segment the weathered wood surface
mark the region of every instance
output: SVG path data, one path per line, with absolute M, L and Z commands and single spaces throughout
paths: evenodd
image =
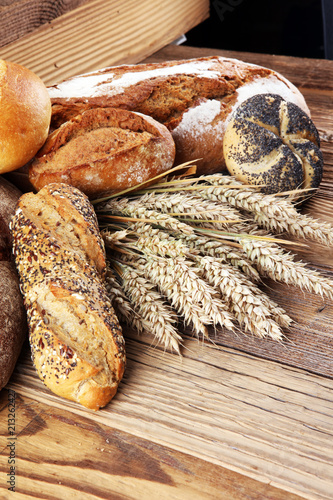
M 18 395 L 16 402 L 16 414 L 17 428 L 15 449 L 17 460 L 17 477 L 15 494 L 0 493 L 1 498 L 41 498 L 68 499 L 77 498 L 85 500 L 100 499 L 125 499 L 170 498 L 182 500 L 200 499 L 257 500 L 265 499 L 276 500 L 300 500 L 298 495 L 289 494 L 267 483 L 262 483 L 241 474 L 139 437 L 77 415 Z M 14 440 L 8 439 L 7 424 L 7 415 L 8 391 L 4 390 L 0 395 L 0 471 L 4 476 L 8 471 L 8 442 Z
M 29 34 L 1 48 L 0 53 L 2 59 L 9 60 L 24 65 L 40 76 L 46 84 L 51 84 L 80 73 L 119 63 L 134 63 L 146 57 L 175 40 L 209 16 L 209 0 L 174 0 L 170 1 L 158 0 L 126 0 L 91 0 L 41 26 Z M 29 2 L 33 15 L 35 7 L 41 3 L 36 0 Z M 53 5 L 58 2 L 48 2 Z
M 39 27 L 50 22 L 61 15 L 74 9 L 90 0 L 62 0 L 58 1 L 50 0 L 0 0 L 0 48 L 30 33 Z
M 280 285 L 269 283 L 268 293 L 284 306 L 297 323 L 286 334 L 288 340 L 281 344 L 218 332 L 214 340 L 216 344 L 201 343 L 187 336 L 182 358 L 152 347 L 149 336 L 139 337 L 127 330 L 127 371 L 116 398 L 103 410 L 96 414 L 51 394 L 37 378 L 30 361 L 29 350 L 25 349 L 9 385 L 19 395 L 18 430 L 17 451 L 18 463 L 17 498 L 37 498 L 42 490 L 45 498 L 71 497 L 76 498 L 175 498 L 235 498 L 295 499 L 294 495 L 309 499 L 331 499 L 333 487 L 333 306 L 332 302 Z M 333 124 L 332 120 L 333 94 L 333 62 L 237 53 L 182 47 L 169 47 L 154 55 L 150 60 L 163 60 L 220 53 L 277 69 L 302 89 L 311 110 L 314 120 L 321 133 L 325 165 L 325 174 L 320 192 L 302 209 L 320 218 L 333 221 Z M 312 244 L 301 256 L 313 266 L 333 276 L 333 252 Z M 1 415 L 1 471 L 6 471 L 6 409 L 4 400 Z M 157 472 L 154 482 L 149 468 L 155 465 Z M 121 474 L 122 464 L 126 470 L 126 476 Z

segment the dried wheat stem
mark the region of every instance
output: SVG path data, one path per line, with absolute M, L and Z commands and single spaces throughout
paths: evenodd
M 216 174 L 217 175 L 207 177 L 208 182 L 212 184 L 212 189 L 203 189 L 200 193 L 201 197 L 215 200 L 219 200 L 223 203 L 228 203 L 238 209 L 247 211 L 251 213 L 257 223 L 268 230 L 277 233 L 285 232 L 298 238 L 309 239 L 319 242 L 328 246 L 333 246 L 333 226 L 326 222 L 318 221 L 309 216 L 299 213 L 291 201 L 280 196 L 272 195 L 267 195 L 257 192 L 257 190 L 248 186 L 241 190 L 228 187 L 238 181 L 232 177 Z
M 118 317 L 121 321 L 126 323 L 130 325 L 137 324 L 138 320 L 137 316 L 133 308 L 122 287 L 118 281 L 115 274 L 112 270 L 108 264 L 107 266 L 105 280 L 105 284 L 108 296 L 116 312 Z M 140 330 L 140 327 L 137 328 Z
M 180 192 L 172 194 L 168 192 L 157 194 L 154 192 L 146 194 L 140 198 L 140 203 L 149 209 L 159 210 L 163 213 L 191 214 L 195 220 L 210 220 L 213 227 L 220 229 L 231 228 L 239 225 L 240 220 L 245 220 L 243 216 L 229 205 L 221 203 L 216 203 L 207 199 L 203 199 L 201 196 Z M 224 219 L 227 222 L 223 223 Z
M 198 265 L 203 269 L 205 279 L 216 288 L 220 289 L 221 293 L 228 301 L 230 310 L 244 329 L 261 338 L 268 336 L 275 340 L 280 340 L 283 334 L 279 326 L 272 317 L 270 311 L 264 303 L 259 294 L 253 292 L 253 287 L 248 286 L 243 278 L 240 278 L 239 274 L 234 272 L 234 269 L 211 257 L 204 257 L 199 260 Z
M 136 235 L 137 239 L 135 242 L 135 247 L 143 252 L 148 251 L 157 255 L 172 257 L 189 257 L 198 253 L 198 251 L 190 248 L 180 239 L 175 238 L 168 233 L 160 230 L 146 223 L 137 223 L 131 226 L 132 232 Z
M 192 324 L 194 331 L 197 335 L 201 334 L 208 338 L 207 325 L 220 325 L 232 330 L 234 327 L 231 315 L 225 310 L 225 305 L 219 298 L 219 294 L 200 277 L 196 269 L 192 265 L 193 263 L 180 259 L 162 258 L 152 255 L 139 261 L 140 268 L 149 279 L 154 283 L 167 298 L 180 315 L 184 316 L 185 323 Z
M 313 293 L 333 299 L 333 281 L 326 278 L 316 271 L 311 269 L 307 268 L 303 262 L 294 261 L 294 255 L 290 253 L 286 253 L 281 247 L 274 243 L 250 239 L 242 239 L 240 242 L 249 258 L 254 263 L 261 274 L 269 277 L 274 280 L 295 286 Z
M 201 236 L 194 235 L 192 236 L 184 236 L 184 238 L 188 247 L 196 249 L 203 255 L 210 256 L 219 259 L 223 262 L 231 265 L 242 270 L 244 274 L 254 281 L 259 281 L 260 276 L 257 270 L 253 267 L 243 251 L 239 251 L 225 244 L 218 240 L 200 235 Z
M 124 291 L 128 296 L 132 304 L 135 311 L 140 318 L 141 328 L 147 332 L 153 334 L 156 340 L 168 349 L 174 350 L 180 355 L 180 344 L 182 340 L 174 325 L 178 321 L 174 312 L 157 291 L 152 283 L 150 282 L 137 271 L 129 266 L 121 264 L 121 277 Z
M 151 210 L 142 205 L 140 199 L 131 201 L 126 198 L 112 200 L 104 204 L 102 213 L 110 212 L 115 215 L 120 214 L 143 219 L 153 220 L 155 224 L 173 232 L 178 233 L 193 234 L 194 230 L 191 226 L 180 221 L 174 217 L 162 213 L 156 210 Z

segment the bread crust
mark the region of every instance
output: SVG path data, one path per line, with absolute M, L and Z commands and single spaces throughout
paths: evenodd
M 60 184 L 51 184 L 36 194 L 27 193 L 21 197 L 12 224 L 14 243 L 13 248 L 28 317 L 29 335 L 33 362 L 39 376 L 46 386 L 57 395 L 77 402 L 93 410 L 97 410 L 107 404 L 116 393 L 125 368 L 125 350 L 121 327 L 108 298 L 101 274 L 97 269 L 104 246 L 100 243 L 96 258 L 90 252 L 85 237 L 90 234 L 90 246 L 96 245 L 96 231 L 92 231 L 90 226 L 97 225 L 97 221 L 92 215 L 92 208 L 86 196 L 70 185 Z M 80 225 L 81 215 L 86 221 L 86 232 L 82 227 L 75 233 L 80 245 L 72 245 L 73 227 L 66 222 L 69 217 L 62 215 L 59 219 L 57 207 L 52 198 L 62 201 L 64 212 L 68 209 L 71 214 L 76 212 L 75 219 Z M 40 210 L 40 198 L 48 204 L 49 209 Z
M 120 109 L 108 108 L 94 108 L 86 111 L 63 124 L 49 136 L 46 142 L 29 168 L 29 178 L 32 185 L 38 190 L 49 183 L 58 182 L 64 182 L 73 185 L 83 191 L 91 198 L 95 198 L 134 186 L 151 178 L 171 168 L 175 157 L 175 145 L 171 135 L 167 128 L 148 116 Z
M 171 132 L 176 144 L 176 164 L 197 159 L 198 174 L 212 173 L 225 168 L 223 153 L 223 137 L 228 117 L 242 101 L 254 94 L 275 92 L 299 106 L 309 115 L 308 108 L 301 93 L 288 81 L 279 74 L 269 69 L 232 59 L 215 56 L 195 59 L 113 67 L 74 77 L 49 88 L 52 105 L 52 124 L 57 127 L 69 118 L 91 107 L 100 107 L 111 106 L 141 112 L 164 124 Z
M 305 194 L 308 196 L 315 193 L 314 189 L 318 188 L 321 181 L 323 170 L 323 157 L 319 148 L 320 142 L 318 131 L 309 116 L 305 114 L 301 108 L 275 94 L 261 94 L 249 98 L 240 105 L 230 119 L 224 137 L 223 146 L 226 163 L 229 173 L 245 184 L 262 185 L 262 191 L 266 193 L 272 193 L 295 190 L 301 188 L 314 190 Z
M 11 62 L 0 60 L 0 140 L 1 146 L 0 173 L 10 172 L 23 166 L 32 158 L 44 143 L 48 135 L 51 117 L 51 102 L 45 85 L 38 76 L 26 68 Z

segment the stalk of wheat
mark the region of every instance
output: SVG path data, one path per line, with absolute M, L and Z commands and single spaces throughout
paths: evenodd
M 141 191 L 126 192 L 126 196 L 116 195 L 95 205 L 110 261 L 116 271 L 107 270 L 107 284 L 111 300 L 120 316 L 133 324 L 140 331 L 149 331 L 165 348 L 180 352 L 181 336 L 177 330 L 175 312 L 184 323 L 191 326 L 197 336 L 209 337 L 209 327 L 218 326 L 232 330 L 239 328 L 257 337 L 281 340 L 292 321 L 288 314 L 260 288 L 262 278 L 268 277 L 333 300 L 333 281 L 295 259 L 294 255 L 283 248 L 289 243 L 275 237 L 284 231 L 298 238 L 312 239 L 329 246 L 333 245 L 333 227 L 327 223 L 322 223 L 299 213 L 293 204 L 293 193 L 282 196 L 262 194 L 257 187 L 245 186 L 230 176 L 216 174 L 195 178 L 163 179 L 148 187 L 140 187 Z

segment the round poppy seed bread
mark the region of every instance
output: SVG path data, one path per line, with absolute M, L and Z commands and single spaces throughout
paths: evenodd
M 228 171 L 239 180 L 247 184 L 262 185 L 262 191 L 270 193 L 300 189 L 317 189 L 321 181 L 323 169 L 323 158 L 320 148 L 320 141 L 318 132 L 312 120 L 303 110 L 293 103 L 288 102 L 278 95 L 274 94 L 258 94 L 244 101 L 237 109 L 231 118 L 227 126 L 223 142 L 224 157 Z

